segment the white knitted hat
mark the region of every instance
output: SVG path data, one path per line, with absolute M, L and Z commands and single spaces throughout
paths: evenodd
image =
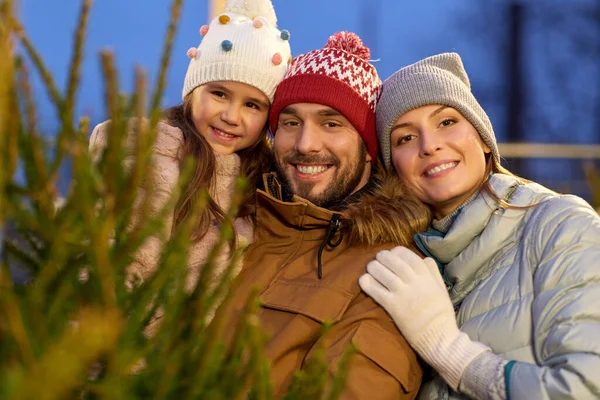
M 212 20 L 210 25 L 201 27 L 200 32 L 203 37 L 199 47 L 188 49 L 188 55 L 191 59 L 185 78 L 182 95 L 183 99 L 197 87 L 208 82 L 221 81 L 234 81 L 248 84 L 262 91 L 272 103 L 276 87 L 284 77 L 291 59 L 291 52 L 289 44 L 290 33 L 285 30 L 281 31 L 277 30 L 277 20 L 271 0 L 228 0 L 223 13 Z

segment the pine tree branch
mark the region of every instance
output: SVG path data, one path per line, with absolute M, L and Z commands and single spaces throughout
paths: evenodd
M 80 377 L 86 373 L 90 364 L 102 354 L 113 349 L 118 339 L 122 325 L 121 318 L 118 313 L 101 310 L 87 310 L 81 313 L 76 329 L 68 330 L 52 345 L 34 365 L 24 371 L 21 384 L 13 398 L 18 399 L 63 399 L 72 396 L 72 391 L 80 382 Z M 58 364 L 57 360 L 62 360 Z
M 13 28 L 8 17 L 12 15 L 12 0 L 3 0 L 0 4 L 0 54 L 4 55 L 0 60 L 0 167 L 3 171 L 0 175 L 0 231 L 2 231 L 6 216 L 6 203 L 5 190 L 7 183 L 13 175 L 16 162 L 16 138 L 11 138 L 8 133 L 14 127 L 12 123 L 14 120 L 11 113 L 14 102 L 14 91 L 13 87 L 14 77 L 13 46 L 11 38 L 11 33 Z
M 38 71 L 52 101 L 56 108 L 57 115 L 61 115 L 64 108 L 64 101 L 55 83 L 53 76 L 48 69 L 39 54 L 26 34 L 23 26 L 12 16 L 10 16 L 10 21 L 13 26 L 14 31 L 19 38 L 22 45 Z
M 173 0 L 171 7 L 170 18 L 166 36 L 161 57 L 159 74 L 154 92 L 152 96 L 152 100 L 150 109 L 151 121 L 151 127 L 154 127 L 158 121 L 160 113 L 161 101 L 166 83 L 166 78 L 171 56 L 172 49 L 174 42 L 174 38 L 179 24 L 179 20 L 183 4 L 183 0 Z
M 50 170 L 51 176 L 55 176 L 59 173 L 66 151 L 66 145 L 75 133 L 74 123 L 75 103 L 76 96 L 80 83 L 81 66 L 83 58 L 83 51 L 91 7 L 94 0 L 82 0 L 80 12 L 74 35 L 74 41 L 68 76 L 67 87 L 66 93 L 60 114 L 62 126 L 57 138 L 56 153 Z
M 108 213 L 114 215 L 116 204 L 116 199 L 115 197 L 119 187 L 119 182 L 122 175 L 120 162 L 122 155 L 123 137 L 127 135 L 123 118 L 119 105 L 118 92 L 118 80 L 116 71 L 114 65 L 113 54 L 109 51 L 103 51 L 101 54 L 102 69 L 106 84 L 105 91 L 105 100 L 107 107 L 109 118 L 111 122 L 108 127 L 107 145 L 103 162 L 106 170 L 102 171 L 106 174 L 106 191 L 104 201 L 104 206 Z
M 2 325 L 6 324 L 11 336 L 16 342 L 18 347 L 20 358 L 26 368 L 33 365 L 35 359 L 30 338 L 29 337 L 17 299 L 13 292 L 12 285 L 9 274 L 4 271 L 0 275 L 0 314 L 2 317 Z
M 38 205 L 42 211 L 42 215 L 51 216 L 54 210 L 53 201 L 56 195 L 56 189 L 53 181 L 48 179 L 46 162 L 44 152 L 44 148 L 37 131 L 37 115 L 32 90 L 26 65 L 22 62 L 17 62 L 18 68 L 19 85 L 25 105 L 25 111 L 27 124 L 25 127 L 25 134 L 21 135 L 24 139 L 21 148 L 23 151 L 22 155 L 31 159 L 31 163 L 25 163 L 29 186 L 35 194 L 34 197 L 39 200 Z
M 81 66 L 83 58 L 83 54 L 84 44 L 88 26 L 91 7 L 93 3 L 93 0 L 83 0 L 78 20 L 73 49 L 73 53 L 70 65 L 67 89 L 65 100 L 65 118 L 69 124 L 73 123 L 72 119 L 74 110 L 76 93 L 80 85 Z

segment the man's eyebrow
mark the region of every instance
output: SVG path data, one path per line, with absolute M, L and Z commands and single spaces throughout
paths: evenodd
M 285 114 L 297 116 L 298 115 L 296 110 L 295 110 L 293 106 L 287 106 L 281 110 L 280 114 Z
M 319 110 L 317 114 L 320 116 L 330 117 L 331 116 L 343 116 L 343 114 L 336 110 L 331 108 L 326 108 Z
M 325 117 L 340 116 L 344 117 L 344 115 L 340 112 L 334 109 L 330 108 L 326 107 L 328 108 L 323 108 L 317 111 L 316 114 L 321 117 Z M 298 117 L 299 117 L 299 115 L 296 109 L 292 106 L 288 106 L 284 108 L 283 108 L 279 115 L 283 114 L 292 115 Z

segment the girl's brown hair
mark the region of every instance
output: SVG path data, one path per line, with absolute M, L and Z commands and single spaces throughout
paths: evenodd
M 196 161 L 193 175 L 189 184 L 183 191 L 175 209 L 174 215 L 173 230 L 188 217 L 195 203 L 199 198 L 199 191 L 203 189 L 210 189 L 215 187 L 215 154 L 207 141 L 196 129 L 193 122 L 191 112 L 191 94 L 189 94 L 180 105 L 172 107 L 166 111 L 166 119 L 169 124 L 180 129 L 183 133 L 184 139 L 183 157 L 192 156 Z M 240 175 L 246 177 L 248 184 L 245 189 L 239 207 L 237 217 L 248 218 L 252 224 L 255 220 L 255 192 L 263 172 L 267 172 L 273 161 L 272 150 L 267 138 L 267 124 L 264 129 L 258 141 L 252 146 L 238 152 L 240 159 Z M 192 241 L 197 241 L 203 238 L 210 226 L 211 218 L 215 218 L 221 224 L 226 218 L 225 212 L 211 197 L 207 206 L 202 213 L 197 224 L 192 233 Z M 232 244 L 235 244 L 235 236 Z

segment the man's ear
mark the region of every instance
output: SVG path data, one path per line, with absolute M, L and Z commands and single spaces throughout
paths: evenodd
M 372 160 L 372 158 L 368 152 L 367 152 L 365 161 L 368 163 L 370 163 Z

